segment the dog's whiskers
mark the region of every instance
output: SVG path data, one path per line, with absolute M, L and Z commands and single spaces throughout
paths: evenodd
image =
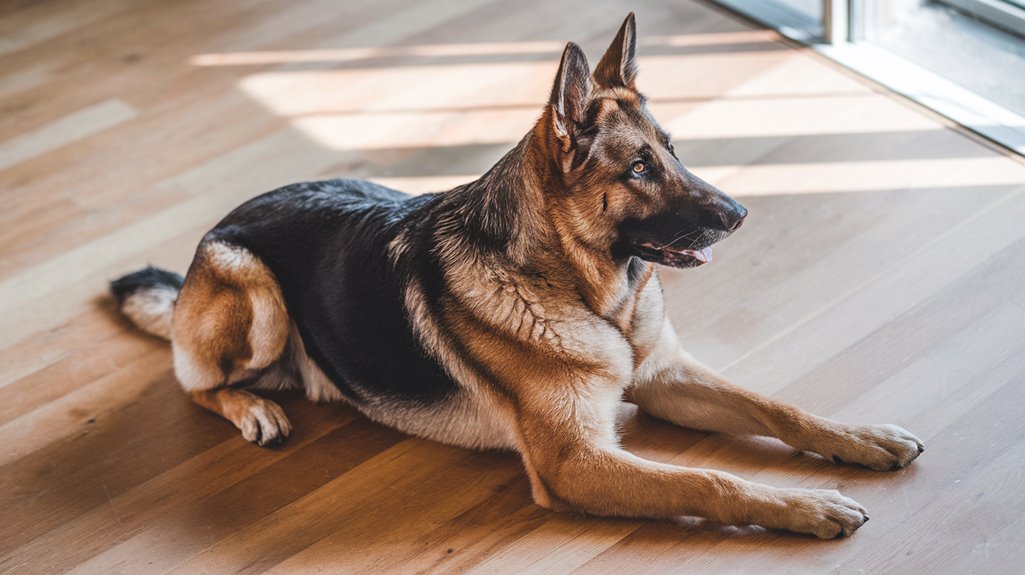
M 660 250 L 673 245 L 678 241 L 686 239 L 690 239 L 695 234 L 700 234 L 704 231 L 699 229 L 700 230 L 693 230 L 689 232 L 683 232 L 679 234 L 672 240 L 667 243 L 663 244 L 659 246 L 653 246 L 657 249 Z

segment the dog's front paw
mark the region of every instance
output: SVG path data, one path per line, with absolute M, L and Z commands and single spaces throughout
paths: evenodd
M 274 402 L 263 398 L 255 397 L 253 401 L 247 404 L 238 424 L 244 438 L 251 442 L 264 446 L 281 443 L 291 433 L 291 425 L 284 412 L 280 406 Z
M 842 495 L 835 490 L 781 489 L 777 494 L 778 500 L 782 502 L 782 509 L 779 513 L 777 524 L 767 526 L 779 528 L 794 532 L 811 534 L 821 539 L 830 539 L 847 537 L 869 520 L 866 509 L 855 501 Z
M 906 430 L 895 425 L 885 424 L 881 425 L 851 425 L 844 428 L 830 450 L 823 454 L 838 463 L 847 463 L 865 466 L 878 471 L 895 471 L 906 466 L 924 451 L 924 446 L 918 438 Z

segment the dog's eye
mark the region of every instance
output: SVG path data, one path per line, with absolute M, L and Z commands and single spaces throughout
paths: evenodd
M 641 161 L 635 161 L 632 166 L 632 171 L 636 174 L 642 174 L 646 172 L 648 168 L 645 162 Z

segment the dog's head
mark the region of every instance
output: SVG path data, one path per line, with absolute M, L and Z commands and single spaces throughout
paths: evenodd
M 636 50 L 634 14 L 630 14 L 592 74 L 581 48 L 570 42 L 565 49 L 542 123 L 558 189 L 552 192 L 555 216 L 561 223 L 559 232 L 573 234 L 574 239 L 590 247 L 611 252 L 617 259 L 635 255 L 645 260 L 675 267 L 695 267 L 712 259 L 710 246 L 739 228 L 748 211 L 729 196 L 689 172 L 675 154 L 670 137 L 647 110 L 644 96 L 636 90 Z

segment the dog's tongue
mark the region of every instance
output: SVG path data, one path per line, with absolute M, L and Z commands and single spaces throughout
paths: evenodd
M 712 251 L 711 247 L 706 247 L 700 250 L 689 250 L 692 256 L 703 263 L 709 263 L 712 259 Z

